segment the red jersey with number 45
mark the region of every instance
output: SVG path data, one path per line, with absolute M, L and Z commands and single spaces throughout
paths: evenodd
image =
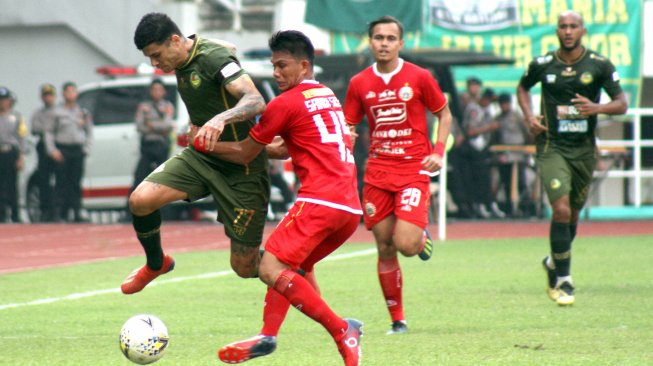
M 351 79 L 346 96 L 344 112 L 348 124 L 358 124 L 366 114 L 370 129 L 370 143 L 368 167 L 399 174 L 418 174 L 422 169 L 421 161 L 432 152 L 432 144 L 427 133 L 427 110 L 435 114 L 446 106 L 447 101 L 437 82 L 427 70 L 400 59 L 396 70 L 387 74 L 381 74 L 377 69 L 375 64 L 360 72 Z
M 303 81 L 301 84 L 280 94 L 269 103 L 259 121 L 250 132 L 250 136 L 256 141 L 263 144 L 270 144 L 276 135 L 280 135 L 284 140 L 293 163 L 294 170 L 300 182 L 297 201 L 304 201 L 320 204 L 358 214 L 362 214 L 358 193 L 356 167 L 354 162 L 350 132 L 344 120 L 341 105 L 332 90 L 314 81 Z

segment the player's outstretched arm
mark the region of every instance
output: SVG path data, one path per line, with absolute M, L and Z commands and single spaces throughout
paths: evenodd
M 531 93 L 520 84 L 517 88 L 517 97 L 518 103 L 522 111 L 525 120 L 528 126 L 531 133 L 535 136 L 547 130 L 547 127 L 541 124 L 542 116 L 535 116 L 532 110 Z
M 284 140 L 279 136 L 275 136 L 271 144 L 266 146 L 266 151 L 270 159 L 274 159 L 283 160 L 288 159 L 290 156 L 286 145 Z
M 571 101 L 579 112 L 584 115 L 608 114 L 609 115 L 625 114 L 628 108 L 628 102 L 624 93 L 620 93 L 609 102 L 602 104 L 596 103 L 577 93 L 575 98 L 571 99 Z
M 263 113 L 265 109 L 265 102 L 249 75 L 244 74 L 226 85 L 227 91 L 238 100 L 235 106 L 213 117 L 203 125 L 198 134 L 197 138 L 202 140 L 202 145 L 206 146 L 209 151 L 216 142 L 217 142 L 226 124 L 254 119 L 256 115 Z
M 236 142 L 218 142 L 213 145 L 212 150 L 208 150 L 207 146 L 203 144 L 203 140 L 198 139 L 200 129 L 191 125 L 191 128 L 188 133 L 188 138 L 189 144 L 193 146 L 196 151 L 216 157 L 223 160 L 238 164 L 245 165 L 252 161 L 266 146 L 257 142 L 250 137 L 249 136 L 244 140 Z

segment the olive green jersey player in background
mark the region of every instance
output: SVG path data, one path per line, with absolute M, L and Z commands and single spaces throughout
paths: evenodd
M 550 256 L 545 257 L 542 263 L 547 274 L 547 290 L 549 297 L 560 305 L 571 305 L 574 301 L 574 288 L 570 271 L 572 242 L 576 235 L 579 214 L 586 201 L 596 164 L 596 147 L 595 130 L 597 123 L 597 114 L 624 114 L 629 106 L 619 83 L 619 78 L 614 66 L 609 60 L 582 45 L 580 40 L 587 33 L 581 15 L 574 11 L 565 11 L 558 17 L 557 30 L 560 48 L 534 59 L 521 79 L 517 91 L 517 98 L 531 132 L 535 135 L 537 152 L 536 161 L 539 173 L 553 211 L 550 232 Z M 537 82 L 541 83 L 541 115 L 535 115 L 532 108 L 530 90 Z M 601 88 L 605 90 L 612 100 L 607 103 L 600 103 Z
M 198 152 L 191 146 L 169 159 L 150 174 L 129 196 L 129 206 L 133 216 L 133 226 L 146 255 L 147 263 L 130 274 L 120 287 L 123 293 L 130 294 L 140 291 L 152 280 L 174 268 L 174 260 L 163 252 L 160 235 L 161 217 L 159 208 L 176 200 L 196 200 L 212 194 L 218 209 L 218 220 L 224 224 L 225 231 L 231 242 L 231 266 L 238 275 L 245 278 L 256 277 L 259 260 L 259 252 L 269 199 L 269 180 L 267 172 L 267 157 L 264 151 L 247 165 L 235 164 Z M 208 146 L 218 141 L 238 141 L 247 137 L 257 115 L 264 111 L 265 103 L 250 77 L 241 67 L 230 44 L 206 40 L 196 35 L 184 37 L 175 23 L 166 14 L 150 13 L 141 19 L 135 31 L 134 40 L 136 46 L 150 60 L 152 65 L 167 73 L 174 71 L 177 78 L 177 87 L 189 113 L 192 132 Z

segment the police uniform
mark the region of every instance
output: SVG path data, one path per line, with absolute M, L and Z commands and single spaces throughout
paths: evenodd
M 617 72 L 610 61 L 591 50 L 585 49 L 583 55 L 574 64 L 567 64 L 558 57 L 555 50 L 533 60 L 519 83 L 526 91 L 539 82 L 542 88 L 541 108 L 543 117 L 542 124 L 548 129 L 536 137 L 537 156 L 536 160 L 550 203 L 566 195 L 570 195 L 570 203 L 573 208 L 581 209 L 585 204 L 596 163 L 596 151 L 595 130 L 597 123 L 597 115 L 586 116 L 579 113 L 571 101 L 578 94 L 586 97 L 595 103 L 599 102 L 602 87 L 613 99 L 622 93 Z
M 167 160 L 169 155 L 171 141 L 170 136 L 174 126 L 174 122 L 172 116 L 174 108 L 171 102 L 165 99 L 156 102 L 148 101 L 140 103 L 137 109 L 136 118 L 137 130 L 141 134 L 140 151 L 141 155 L 134 174 L 134 183 L 131 191 L 150 173 L 158 166 Z
M 261 242 L 267 213 L 270 190 L 267 156 L 264 151 L 247 165 L 234 164 L 197 151 L 189 147 L 175 156 L 169 159 L 148 176 L 145 180 L 167 186 L 187 193 L 190 202 L 212 194 L 218 208 L 218 220 L 223 223 L 228 237 L 244 245 L 258 246 Z M 245 74 L 238 61 L 228 48 L 196 36 L 190 36 L 194 41 L 189 60 L 175 71 L 178 89 L 190 115 L 191 122 L 196 126 L 202 126 L 216 115 L 233 107 L 239 101 L 226 90 L 225 85 Z M 254 123 L 252 119 L 226 125 L 219 141 L 239 141 L 247 138 Z
M 80 213 L 82 192 L 81 185 L 84 169 L 85 158 L 90 151 L 92 140 L 92 130 L 93 126 L 92 119 L 89 113 L 78 105 L 69 108 L 63 103 L 54 108 L 52 116 L 45 131 L 45 144 L 47 152 L 51 156 L 56 149 L 63 155 L 63 162 L 55 162 L 55 174 L 56 178 L 55 193 L 55 207 L 58 212 L 56 219 L 68 220 L 69 216 L 69 210 L 73 211 L 75 221 L 81 221 Z
M 51 123 L 47 122 L 53 118 L 54 105 L 45 105 L 35 111 L 31 119 L 31 132 L 38 140 L 36 148 L 38 159 L 38 165 L 36 173 L 37 186 L 39 190 L 40 208 L 41 211 L 40 222 L 48 222 L 54 220 L 53 193 L 53 183 L 55 172 L 55 164 L 46 151 L 45 142 L 45 128 Z M 46 84 L 41 87 L 41 95 L 51 94 L 55 94 L 55 88 L 50 84 Z
M 4 223 L 7 219 L 7 209 L 11 210 L 10 217 L 13 222 L 19 222 L 18 192 L 17 190 L 18 168 L 17 164 L 22 155 L 27 150 L 27 126 L 23 117 L 20 113 L 15 111 L 10 107 L 8 110 L 0 111 L 0 223 Z M 0 99 L 12 99 L 12 106 L 15 100 L 10 90 L 4 87 L 0 87 Z

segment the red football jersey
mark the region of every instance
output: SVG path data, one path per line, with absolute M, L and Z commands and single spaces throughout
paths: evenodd
M 421 160 L 432 152 L 432 144 L 427 133 L 427 108 L 432 113 L 436 113 L 446 106 L 447 102 L 437 82 L 427 70 L 400 59 L 396 70 L 388 74 L 382 74 L 377 71 L 375 64 L 360 72 L 351 79 L 346 96 L 344 112 L 348 124 L 358 124 L 366 114 L 370 128 L 370 145 L 368 167 L 401 174 L 418 174 L 422 169 Z
M 324 205 L 358 214 L 362 214 L 358 193 L 356 167 L 354 162 L 350 132 L 344 120 L 341 104 L 331 89 L 314 81 L 305 81 L 297 86 L 279 95 L 268 104 L 258 123 L 250 132 L 250 136 L 256 141 L 263 144 L 270 144 L 276 135 L 280 135 L 284 140 L 293 163 L 294 170 L 300 182 L 297 201 L 305 201 Z

